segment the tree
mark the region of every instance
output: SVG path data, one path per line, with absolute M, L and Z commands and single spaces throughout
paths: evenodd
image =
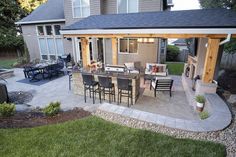
M 201 7 L 206 9 L 211 8 L 221 8 L 232 9 L 236 10 L 236 0 L 199 0 Z
M 25 16 L 26 15 L 19 5 L 16 0 L 1 0 L 0 3 L 0 47 L 4 48 L 11 47 L 18 47 L 23 46 L 23 39 L 18 33 L 18 31 L 15 26 L 14 22 L 19 20 Z
M 43 3 L 44 3 L 48 0 L 18 0 L 19 3 L 24 10 L 28 13 L 30 13 L 40 5 Z
M 169 61 L 176 61 L 177 59 L 177 57 L 180 51 L 178 47 L 173 45 L 168 45 L 167 48 L 167 55 L 165 56 L 167 56 L 166 60 Z
M 208 9 L 209 8 L 222 8 L 231 9 L 236 11 L 236 0 L 199 0 L 201 7 L 204 8 Z M 224 52 L 229 56 L 228 58 L 232 61 L 228 62 L 229 63 L 229 67 L 233 66 L 232 63 L 234 59 L 234 54 L 236 54 L 236 39 L 231 39 L 231 41 L 225 44 L 224 47 Z

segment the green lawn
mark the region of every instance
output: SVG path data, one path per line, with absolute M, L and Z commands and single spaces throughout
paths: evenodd
M 20 157 L 30 156 L 34 157 L 38 156 L 42 157 L 73 156 L 81 156 L 85 157 L 103 156 L 114 157 L 118 156 L 133 157 L 139 156 L 172 157 L 188 157 L 192 156 L 196 157 L 200 157 L 204 156 L 209 157 L 221 157 L 225 156 L 225 148 L 223 145 L 210 142 L 189 140 L 190 139 L 178 139 L 161 134 L 148 131 L 141 130 L 125 127 L 102 120 L 102 119 L 91 116 L 80 120 L 72 121 L 61 124 L 39 127 L 28 129 L 0 129 L 0 151 L 1 157 L 7 156 L 12 157 Z
M 18 60 L 16 59 L 12 59 L 0 58 L 0 68 L 4 68 L 9 69 L 13 67 L 12 65 Z
M 180 62 L 166 62 L 166 63 L 168 66 L 169 74 L 174 75 L 182 75 L 184 67 L 184 63 Z

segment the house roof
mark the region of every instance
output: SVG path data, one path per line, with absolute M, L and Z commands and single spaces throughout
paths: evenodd
M 187 45 L 186 40 L 184 39 L 178 39 L 173 42 L 172 43 L 172 44 L 179 45 Z
M 64 12 L 64 0 L 48 0 L 47 2 L 41 5 L 36 9 L 29 15 L 24 18 L 16 23 L 17 24 L 29 24 L 40 23 L 57 22 L 65 21 Z
M 123 14 L 94 15 L 88 17 L 82 20 L 64 28 L 63 30 L 76 30 L 99 29 L 155 29 L 190 28 L 236 28 L 236 12 L 231 10 L 223 9 L 200 9 L 198 10 L 172 11 L 147 12 Z

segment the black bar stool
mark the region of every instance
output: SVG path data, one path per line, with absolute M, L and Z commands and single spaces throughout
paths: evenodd
M 115 87 L 113 82 L 112 84 L 112 78 L 110 77 L 98 76 L 100 91 L 103 95 L 104 101 L 105 99 L 105 95 L 108 94 L 109 96 L 109 103 L 111 103 L 111 96 L 113 97 L 114 103 L 115 101 Z M 100 104 L 101 102 L 101 97 L 100 99 Z
M 98 84 L 98 82 L 94 81 L 94 76 L 90 74 L 84 74 L 86 73 L 82 74 L 83 81 L 84 87 L 84 99 L 86 104 L 86 91 L 89 90 L 89 94 L 91 99 L 91 94 L 92 92 L 93 101 L 93 105 L 95 102 L 95 94 L 98 93 L 99 93 L 99 97 L 101 100 L 100 92 Z
M 122 96 L 127 97 L 128 97 L 128 107 L 130 107 L 129 102 L 130 97 L 131 99 L 131 105 L 133 105 L 133 96 L 132 87 L 131 83 L 132 85 L 132 80 L 125 78 L 117 78 L 118 95 L 118 104 L 121 103 L 122 97 Z

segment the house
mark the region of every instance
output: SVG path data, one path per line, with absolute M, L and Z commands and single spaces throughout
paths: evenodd
M 94 15 L 123 14 L 148 12 L 152 12 L 168 10 L 173 5 L 171 0 L 167 0 L 145 0 L 84 0 L 86 1 L 79 0 L 47 0 L 49 1 L 39 7 L 29 15 L 16 23 L 16 24 L 21 26 L 23 36 L 29 50 L 31 60 L 37 59 L 54 60 L 59 56 L 70 53 L 72 55 L 75 62 L 82 60 L 81 41 L 78 37 L 71 37 L 65 38 L 60 34 L 60 30 L 82 20 L 87 17 Z M 123 39 L 119 39 L 119 58 L 118 63 L 123 64 L 126 62 L 143 60 L 142 61 L 143 66 L 147 62 L 157 62 L 164 58 L 165 58 L 166 44 L 166 40 L 164 39 L 145 38 L 141 39 L 135 38 L 125 38 Z M 112 41 L 108 38 L 90 38 L 89 41 L 90 60 L 98 60 L 103 62 L 106 64 L 111 64 L 111 51 Z

